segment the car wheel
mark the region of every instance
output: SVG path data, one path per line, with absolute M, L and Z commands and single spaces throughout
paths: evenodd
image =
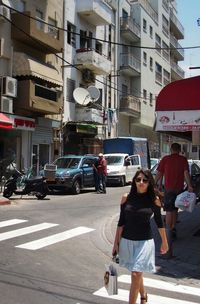
M 81 190 L 80 182 L 77 180 L 76 180 L 73 185 L 72 188 L 72 193 L 78 195 L 76 194 L 80 194 Z
M 123 176 L 121 177 L 120 186 L 123 187 L 126 185 L 126 181 L 125 176 Z

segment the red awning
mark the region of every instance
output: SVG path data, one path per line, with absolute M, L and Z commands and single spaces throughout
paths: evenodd
M 8 117 L 4 114 L 2 113 L 0 113 L 0 128 L 8 129 L 12 129 L 13 127 L 13 121 Z
M 200 131 L 200 76 L 197 76 L 173 82 L 168 85 L 162 89 L 157 98 L 156 103 L 156 121 L 155 130 L 158 131 L 188 132 L 189 131 Z
M 156 101 L 156 111 L 162 111 L 185 110 L 200 110 L 200 76 L 196 76 L 196 77 L 187 78 L 185 79 L 173 82 L 164 87 L 159 94 Z

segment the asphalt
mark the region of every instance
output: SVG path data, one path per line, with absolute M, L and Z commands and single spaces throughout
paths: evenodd
M 186 278 L 192 283 L 199 286 L 200 274 L 200 204 L 195 206 L 195 207 L 192 213 L 184 211 L 180 211 L 178 217 L 178 222 L 176 227 L 177 231 L 177 237 L 173 244 L 173 258 L 167 259 L 160 255 L 159 251 L 160 239 L 158 231 L 155 227 L 154 221 L 152 224 L 153 225 L 154 237 L 156 245 L 156 259 L 157 273 L 162 276 L 167 276 L 181 280 Z M 118 218 L 118 214 L 116 214 L 108 221 L 105 227 L 105 235 L 108 241 L 111 245 L 113 242 Z M 163 215 L 165 214 L 163 211 Z

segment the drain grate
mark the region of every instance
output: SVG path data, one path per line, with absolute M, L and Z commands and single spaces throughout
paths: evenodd
M 200 229 L 199 229 L 192 235 L 195 236 L 200 237 Z

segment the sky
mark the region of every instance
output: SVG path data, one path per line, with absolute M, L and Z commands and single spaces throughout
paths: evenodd
M 197 21 L 200 17 L 200 0 L 177 0 L 177 4 L 178 18 L 184 28 L 184 35 L 185 35 L 184 39 L 179 41 L 182 47 L 190 47 L 199 46 L 199 48 L 193 49 L 189 49 L 184 51 L 184 57 L 185 57 L 184 61 L 179 61 L 179 66 L 184 69 L 186 78 L 195 76 L 200 75 L 200 69 L 190 70 L 189 67 L 200 67 L 200 25 L 199 27 Z

